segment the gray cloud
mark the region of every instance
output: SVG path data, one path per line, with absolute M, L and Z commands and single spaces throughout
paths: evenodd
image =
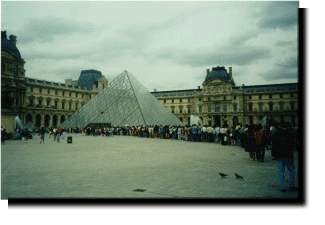
M 280 2 L 276 1 L 278 2 L 270 2 L 259 14 L 258 12 L 258 17 L 261 17 L 260 21 L 256 24 L 259 28 L 268 29 L 276 29 L 278 28 L 284 30 L 292 29 L 297 27 L 298 21 L 297 13 L 299 6 L 299 2 L 289 1 Z
M 276 46 L 284 47 L 291 46 L 296 46 L 297 45 L 297 41 L 277 41 L 275 45 Z
M 237 65 L 237 66 L 244 65 L 248 65 L 260 59 L 264 59 L 270 57 L 269 49 L 265 47 L 247 46 L 238 46 L 234 47 L 229 45 L 219 47 L 217 46 L 207 49 L 190 50 L 182 49 L 165 49 L 159 52 L 152 53 L 146 56 L 151 58 L 168 60 L 179 64 L 183 64 L 188 65 L 192 67 L 197 67 L 213 65 L 219 62 L 219 58 L 222 64 Z
M 245 45 L 248 40 L 256 38 L 263 32 L 254 30 L 252 30 L 250 31 L 245 33 L 233 35 L 234 36 L 230 37 L 229 41 L 231 45 Z
M 62 36 L 70 36 L 76 34 L 82 34 L 86 35 L 94 32 L 95 30 L 93 25 L 89 23 L 82 23 L 78 22 L 68 19 L 53 17 L 45 17 L 41 18 L 33 18 L 27 21 L 25 25 L 25 29 L 18 35 L 21 37 L 19 41 L 22 45 L 33 41 L 48 42 L 52 42 L 55 37 Z
M 298 65 L 297 62 L 298 64 L 297 58 L 298 57 L 294 56 L 290 58 L 285 60 L 285 61 L 280 63 L 276 63 L 275 66 L 282 68 L 290 68 L 297 69 Z
M 260 73 L 261 77 L 267 81 L 271 81 L 281 79 L 291 79 L 295 82 L 298 77 L 298 70 L 297 57 L 295 56 L 291 56 L 293 57 L 288 58 L 282 62 L 274 63 L 272 70 L 270 70 L 264 73 Z

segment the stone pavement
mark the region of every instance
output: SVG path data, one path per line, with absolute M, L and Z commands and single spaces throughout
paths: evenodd
M 55 197 L 62 198 L 66 197 L 79 198 L 95 197 L 100 198 L 237 198 L 294 199 L 298 197 L 298 192 L 280 192 L 278 181 L 278 172 L 276 162 L 271 156 L 271 151 L 266 150 L 265 162 L 250 161 L 248 155 L 243 148 L 236 146 L 223 146 L 213 143 L 197 143 L 175 140 L 151 139 L 128 136 L 100 137 L 86 136 L 82 134 L 67 134 L 73 137 L 73 143 L 68 145 L 66 137 L 59 144 L 46 134 L 45 143 L 40 144 L 38 135 L 26 142 L 20 140 L 12 141 L 6 141 L 5 145 L 1 145 L 1 199 L 7 199 L 11 197 L 19 197 L 46 198 Z M 289 174 L 286 169 L 285 177 L 287 186 L 289 181 Z M 228 174 L 228 178 L 221 178 L 218 172 Z M 235 172 L 245 178 L 241 180 L 235 178 Z

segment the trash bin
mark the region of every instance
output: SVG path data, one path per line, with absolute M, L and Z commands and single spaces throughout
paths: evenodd
M 72 136 L 68 136 L 67 139 L 67 143 L 72 143 Z

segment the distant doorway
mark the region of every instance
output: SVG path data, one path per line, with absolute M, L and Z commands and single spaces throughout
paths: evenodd
M 237 116 L 234 116 L 233 119 L 233 126 L 237 126 L 239 124 L 239 120 Z
M 214 118 L 214 126 L 221 126 L 221 120 L 220 116 L 216 116 L 212 117 Z

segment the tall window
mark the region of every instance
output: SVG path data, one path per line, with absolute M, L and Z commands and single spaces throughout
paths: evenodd
M 284 102 L 280 102 L 280 111 L 284 111 Z
M 69 110 L 71 110 L 72 106 L 72 104 L 73 103 L 69 102 Z
M 5 64 L 1 63 L 1 73 L 4 74 L 5 72 Z
M 62 91 L 62 96 L 65 96 L 65 91 Z
M 202 106 L 199 106 L 199 112 L 202 112 Z
M 215 112 L 220 112 L 220 105 L 216 104 L 215 107 Z
M 263 111 L 263 103 L 259 103 L 259 111 Z
M 208 112 L 211 112 L 211 105 L 208 105 Z
M 71 97 L 72 93 L 70 91 L 69 93 L 69 97 Z
M 249 103 L 249 111 L 253 111 L 253 104 L 251 103 Z
M 39 93 L 42 93 L 42 88 L 40 87 L 39 89 Z
M 190 98 L 189 97 L 188 102 L 190 102 Z
M 237 104 L 234 104 L 233 109 L 234 112 L 237 112 Z
M 269 104 L 269 111 L 273 111 L 273 103 L 271 101 Z
M 165 98 L 164 103 L 166 103 L 166 99 Z
M 293 110 L 294 110 L 294 102 L 290 102 L 290 109 Z
M 182 99 L 180 99 L 180 102 L 182 102 Z
M 209 102 L 211 100 L 209 96 L 208 99 Z
M 172 99 L 172 103 L 174 103 L 174 99 Z
M 75 108 L 77 111 L 78 107 L 78 103 L 75 103 Z
M 48 98 L 47 102 L 47 106 L 50 106 L 50 100 Z
M 224 105 L 224 112 L 227 112 L 227 105 Z
M 15 66 L 14 69 L 14 75 L 17 76 L 18 76 L 18 66 Z
M 47 89 L 47 93 L 50 94 L 50 89 Z
M 58 91 L 56 89 L 55 91 L 55 95 L 58 95 Z
M 181 114 L 183 110 L 181 109 L 183 108 L 180 108 L 180 112 Z
M 188 107 L 188 113 L 191 113 L 191 107 Z
M 66 108 L 65 107 L 65 102 L 62 102 L 62 109 Z
M 30 87 L 30 91 L 33 92 L 33 87 Z
M 39 106 L 42 106 L 42 99 L 39 99 Z

